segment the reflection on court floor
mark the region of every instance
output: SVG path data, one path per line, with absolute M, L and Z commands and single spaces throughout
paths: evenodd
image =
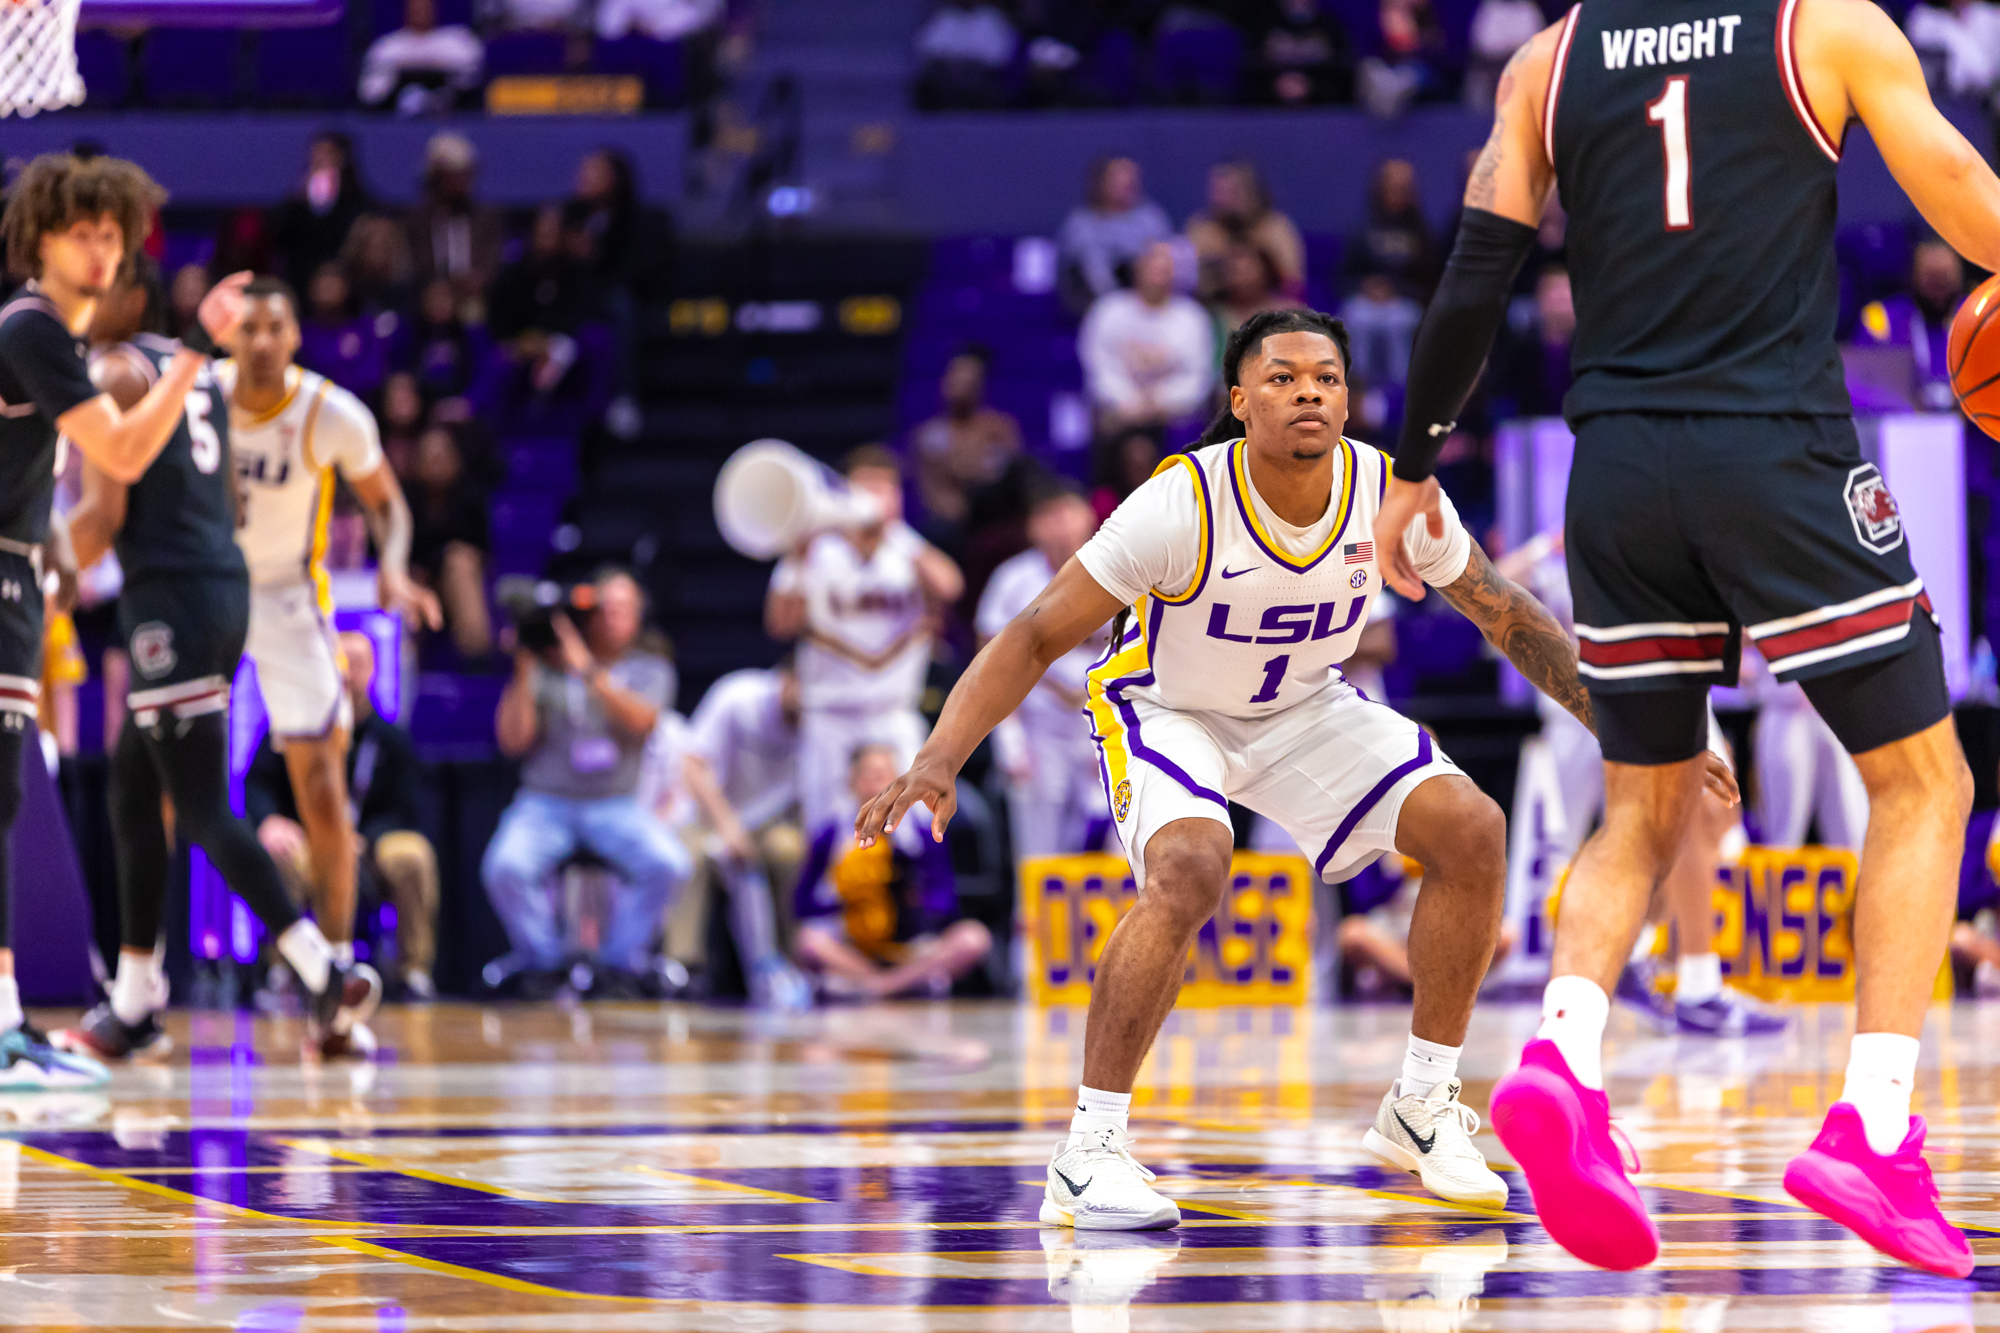
M 192 1063 L 121 1072 L 109 1095 L 0 1099 L 0 1327 L 327 1329 L 800 1329 L 887 1333 L 923 1329 L 1853 1330 L 1894 1333 L 2000 1326 L 2000 1118 L 2000 1013 L 1940 1008 L 1921 1093 L 1948 1213 L 1972 1227 L 1982 1266 L 1963 1284 L 1903 1270 L 1785 1198 L 1776 1177 L 1838 1087 L 1843 1013 L 1811 1012 L 1797 1034 L 1764 1042 L 1694 1044 L 1617 1031 L 1612 1095 L 1649 1169 L 1642 1179 L 1664 1242 L 1657 1267 L 1624 1275 L 1586 1269 L 1547 1241 L 1521 1188 L 1497 1211 L 1450 1206 L 1359 1151 L 1360 1134 L 1401 1054 L 1404 1013 L 1386 1008 L 1205 1011 L 1176 1016 L 1143 1076 L 1133 1122 L 1140 1153 L 1184 1211 L 1178 1231 L 1137 1235 L 1041 1230 L 1034 1221 L 1048 1152 L 1065 1125 L 1080 1046 L 1080 1014 L 989 1005 L 842 1010 L 793 1018 L 635 1005 L 576 1010 L 443 1007 L 383 1016 L 384 1060 L 373 1068 L 299 1068 L 294 1024 L 198 1014 L 176 1032 Z M 1466 1047 L 1475 1107 L 1534 1020 L 1530 1009 L 1487 1008 Z

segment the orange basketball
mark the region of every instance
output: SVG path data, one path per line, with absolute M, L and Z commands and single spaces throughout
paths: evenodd
M 1962 304 L 1953 318 L 1948 337 L 1947 359 L 1953 391 L 1964 413 L 1990 436 L 2000 440 L 2000 322 L 1994 317 L 2000 313 L 2000 274 L 1983 282 Z

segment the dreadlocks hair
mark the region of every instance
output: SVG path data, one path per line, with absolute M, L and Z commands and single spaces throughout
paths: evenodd
M 64 232 L 77 222 L 109 215 L 119 224 L 127 256 L 137 252 L 150 231 L 154 214 L 168 194 L 135 163 L 108 156 L 81 157 L 63 153 L 39 155 L 22 171 L 7 194 L 4 214 L 0 214 L 0 240 L 4 240 L 10 266 L 19 276 L 41 277 L 40 241 L 45 234 Z
M 1240 386 L 1240 367 L 1246 358 L 1259 352 L 1267 337 L 1294 332 L 1309 332 L 1323 334 L 1335 342 L 1343 369 L 1351 365 L 1350 338 L 1343 320 L 1323 312 L 1306 309 L 1262 310 L 1251 316 L 1227 338 L 1222 355 L 1225 390 Z M 1193 447 L 1200 448 L 1234 438 L 1241 433 L 1242 426 L 1226 401 Z

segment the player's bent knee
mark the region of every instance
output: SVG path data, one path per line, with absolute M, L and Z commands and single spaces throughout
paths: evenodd
M 1215 912 L 1227 882 L 1234 840 L 1230 829 L 1210 820 L 1182 820 L 1166 826 L 1148 842 L 1145 855 L 1145 881 L 1142 887 L 1142 900 L 1199 924 Z
M 1434 778 L 1419 786 L 1405 803 L 1397 828 L 1397 848 L 1420 862 L 1429 874 L 1456 884 L 1504 889 L 1506 866 L 1506 819 L 1498 805 L 1467 778 L 1452 775 Z

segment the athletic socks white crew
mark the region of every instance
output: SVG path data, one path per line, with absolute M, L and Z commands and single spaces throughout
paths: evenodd
M 22 1026 L 26 1016 L 21 1006 L 17 983 L 14 975 L 10 973 L 0 976 L 0 1035 Z
M 334 962 L 344 970 L 352 970 L 355 960 L 354 943 L 350 940 L 329 943 Z
M 1116 1128 L 1121 1134 L 1127 1131 L 1131 1093 L 1116 1093 L 1080 1086 L 1077 1109 L 1070 1127 L 1070 1141 L 1072 1145 L 1079 1145 L 1103 1128 Z
M 278 936 L 277 949 L 309 992 L 318 993 L 327 986 L 334 960 L 334 950 L 315 922 L 309 918 L 302 918 Z
M 1723 985 L 1720 956 L 1712 952 L 1696 954 L 1684 954 L 1677 961 L 1675 999 L 1676 1003 L 1699 1004 L 1718 998 L 1722 993 Z
M 157 951 L 139 955 L 121 950 L 110 993 L 110 1003 L 114 1015 L 128 1026 L 139 1024 L 154 1011 L 165 992 L 161 959 Z
M 1919 1046 L 1918 1039 L 1894 1033 L 1857 1033 L 1852 1040 L 1841 1100 L 1851 1103 L 1860 1115 L 1869 1149 L 1882 1156 L 1895 1152 L 1908 1134 L 1911 1098 Z
M 1409 1039 L 1400 1077 L 1393 1094 L 1398 1097 L 1411 1096 L 1426 1097 L 1437 1086 L 1456 1076 L 1462 1046 L 1450 1046 L 1425 1040 L 1412 1034 Z
M 1536 1036 L 1553 1042 L 1564 1058 L 1573 1076 L 1587 1088 L 1603 1090 L 1601 1045 L 1610 1007 L 1607 993 L 1593 981 L 1577 975 L 1554 976 L 1545 988 L 1542 1022 Z

